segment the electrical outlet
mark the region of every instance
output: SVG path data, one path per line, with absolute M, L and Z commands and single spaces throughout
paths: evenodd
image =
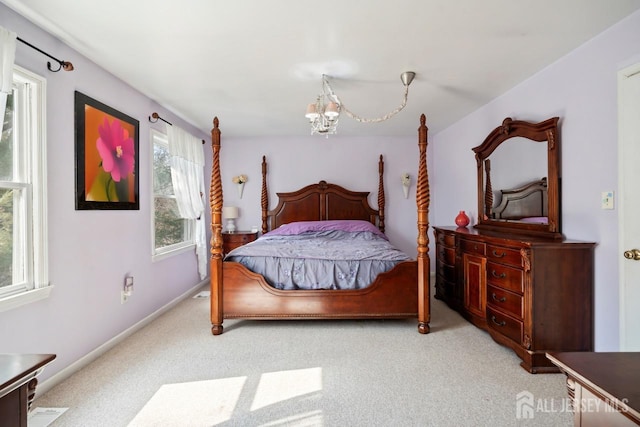
M 133 291 L 133 277 L 131 276 L 126 276 L 125 279 L 123 287 L 121 291 L 121 304 L 125 304 L 132 295 Z
M 133 277 L 131 276 L 127 276 L 126 278 L 125 276 L 125 281 L 123 290 L 127 296 L 131 296 L 133 292 Z
M 604 191 L 606 192 L 602 192 L 601 203 L 601 208 L 603 209 L 610 210 L 614 209 L 614 192 L 612 191 Z

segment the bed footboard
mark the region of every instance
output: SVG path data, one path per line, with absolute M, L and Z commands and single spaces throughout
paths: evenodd
M 222 298 L 224 309 L 223 318 L 228 319 L 246 318 L 257 319 L 332 319 L 403 318 L 417 317 L 418 301 L 417 289 L 415 285 L 417 278 L 417 264 L 414 260 L 399 263 L 393 270 L 380 274 L 374 282 L 366 288 L 358 290 L 279 290 L 270 286 L 261 275 L 252 272 L 238 262 L 224 262 L 224 274 L 225 286 Z M 222 330 L 222 325 L 217 325 L 217 329 Z

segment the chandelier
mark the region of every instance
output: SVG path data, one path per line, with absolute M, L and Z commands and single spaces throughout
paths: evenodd
M 381 117 L 370 119 L 361 117 L 351 112 L 338 97 L 334 92 L 330 85 L 327 75 L 322 74 L 322 90 L 315 103 L 308 104 L 305 116 L 309 120 L 311 128 L 311 135 L 319 134 L 324 135 L 336 134 L 340 113 L 343 111 L 351 118 L 360 122 L 369 123 L 375 123 L 387 120 L 395 115 L 405 107 L 407 102 L 409 86 L 415 76 L 415 72 L 403 72 L 400 77 L 405 89 L 403 100 L 400 106 L 391 112 Z

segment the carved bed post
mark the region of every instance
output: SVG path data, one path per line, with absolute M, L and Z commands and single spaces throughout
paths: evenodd
M 379 162 L 379 177 L 378 200 L 379 222 L 378 227 L 383 234 L 385 230 L 385 218 L 384 214 L 385 204 L 385 195 L 383 179 L 384 167 L 383 157 L 384 156 L 380 155 Z
M 220 152 L 220 139 L 219 121 L 217 117 L 214 117 L 213 124 L 214 126 L 211 132 L 212 142 L 212 171 L 210 189 L 211 229 L 212 233 L 211 244 L 210 288 L 211 292 L 210 296 L 212 332 L 213 335 L 220 335 L 223 331 L 223 260 L 222 237 L 222 218 L 223 194 L 219 162 Z
M 267 185 L 266 181 L 267 169 L 266 156 L 263 155 L 262 160 L 262 180 L 261 199 L 262 221 L 262 234 L 267 233 L 268 229 L 267 219 L 268 215 L 268 196 Z
M 429 242 L 428 233 L 429 221 L 428 217 L 430 200 L 429 183 L 427 169 L 427 133 L 426 118 L 423 113 L 420 118 L 419 137 L 418 145 L 419 151 L 418 179 L 416 192 L 418 237 L 417 242 L 418 286 L 418 329 L 420 333 L 425 334 L 430 332 L 429 324 L 430 320 L 430 273 Z
M 493 218 L 492 212 L 493 204 L 493 193 L 491 179 L 491 170 L 490 159 L 486 159 L 484 162 L 485 166 L 486 176 L 485 203 L 485 218 Z

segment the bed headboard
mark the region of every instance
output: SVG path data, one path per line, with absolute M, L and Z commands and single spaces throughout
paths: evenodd
M 518 188 L 501 190 L 502 196 L 501 202 L 493 211 L 494 219 L 503 219 L 520 220 L 524 218 L 539 218 L 548 216 L 547 195 L 547 178 L 545 177 L 539 180 L 534 181 Z
M 277 206 L 272 210 L 268 211 L 268 196 L 266 180 L 266 159 L 263 155 L 262 220 L 262 232 L 265 233 L 287 223 L 298 221 L 336 220 L 349 219 L 356 219 L 368 221 L 375 225 L 384 233 L 384 206 L 385 200 L 382 176 L 384 168 L 383 160 L 381 154 L 379 162 L 378 210 L 372 208 L 368 202 L 369 192 L 359 192 L 348 190 L 338 185 L 329 183 L 323 180 L 316 184 L 311 184 L 293 192 L 284 192 L 276 193 L 278 200 Z

